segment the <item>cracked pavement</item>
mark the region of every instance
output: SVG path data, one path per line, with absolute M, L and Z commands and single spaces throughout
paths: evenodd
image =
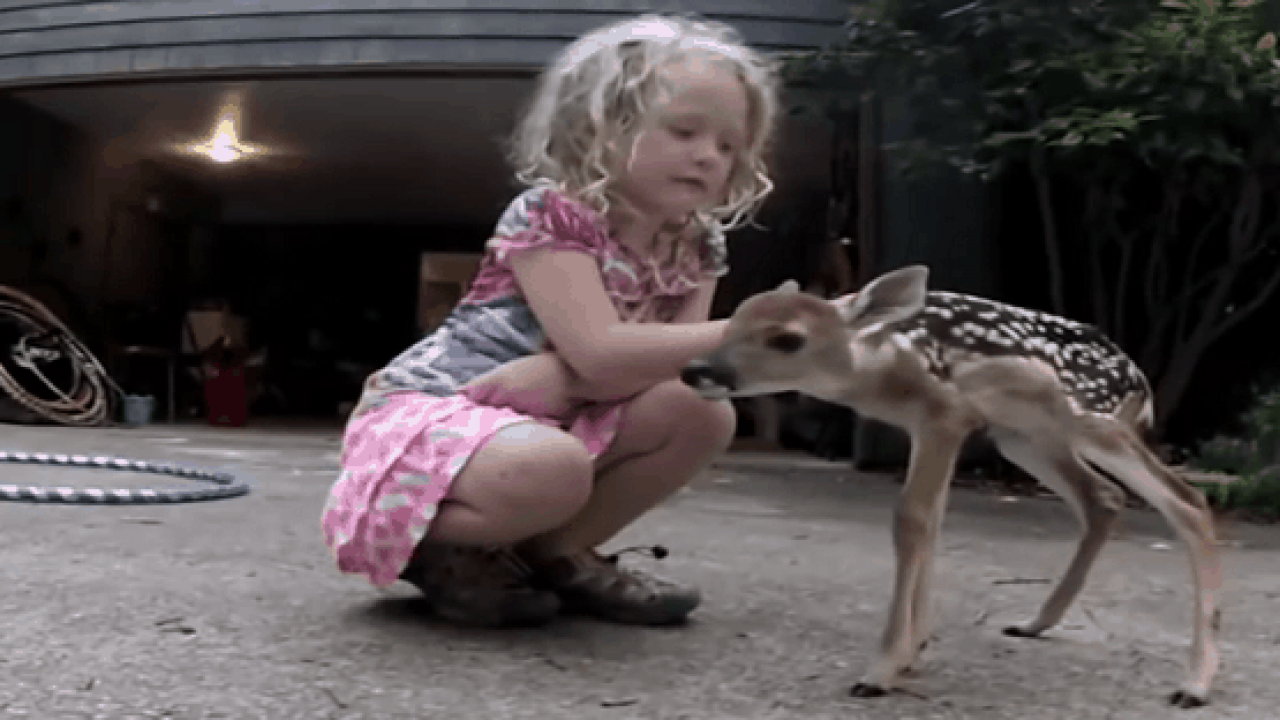
M 891 591 L 893 560 L 889 527 L 898 486 L 886 475 L 725 461 L 609 545 L 661 543 L 673 553 L 652 570 L 699 583 L 706 599 L 687 627 L 638 629 L 567 617 L 545 628 L 500 631 L 454 628 L 425 616 L 412 588 L 402 583 L 383 593 L 336 571 L 320 538 L 318 518 L 337 465 L 338 430 L 223 429 L 156 425 L 132 430 L 0 426 L 0 449 L 103 454 L 229 468 L 247 477 L 255 489 L 245 498 L 165 506 L 59 506 L 0 502 L 0 718 L 308 718 L 891 718 L 1037 719 L 1273 718 L 1280 703 L 1280 622 L 1280 534 L 1274 526 L 1224 524 L 1223 666 L 1207 709 L 1181 711 L 1164 704 L 1181 679 L 1190 643 L 1191 597 L 1185 553 L 1154 512 L 1129 510 L 1063 625 L 1040 641 L 1005 638 L 999 629 L 1034 612 L 1071 555 L 1076 526 L 1062 502 L 954 489 L 938 561 L 936 638 L 904 692 L 871 701 L 848 697 L 878 641 Z M 182 487 L 178 478 L 5 464 L 5 483 Z

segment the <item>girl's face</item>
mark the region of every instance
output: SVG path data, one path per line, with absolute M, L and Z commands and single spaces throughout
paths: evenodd
M 681 222 L 697 209 L 714 207 L 724 201 L 727 183 L 741 150 L 748 141 L 748 98 L 742 80 L 715 61 L 694 57 L 672 64 L 663 71 L 670 84 L 670 92 L 660 97 L 640 125 L 633 152 L 620 160 L 614 191 L 652 221 Z

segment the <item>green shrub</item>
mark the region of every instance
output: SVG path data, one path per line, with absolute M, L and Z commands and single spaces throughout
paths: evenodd
M 1195 469 L 1205 472 L 1216 472 L 1239 476 L 1250 471 L 1255 453 L 1251 443 L 1237 438 L 1218 436 L 1200 444 L 1189 464 Z
M 1280 387 L 1258 392 L 1256 401 L 1242 418 L 1245 438 L 1218 436 L 1200 444 L 1189 464 L 1195 469 L 1206 472 L 1220 472 L 1237 476 L 1238 480 L 1225 484 L 1202 484 L 1198 485 L 1212 503 L 1225 509 L 1244 509 L 1272 518 L 1280 518 Z
M 1280 519 L 1280 466 L 1272 466 L 1258 473 L 1242 477 L 1233 483 L 1225 484 L 1207 484 L 1199 486 L 1211 503 L 1225 509 L 1240 509 L 1249 511 L 1270 519 Z

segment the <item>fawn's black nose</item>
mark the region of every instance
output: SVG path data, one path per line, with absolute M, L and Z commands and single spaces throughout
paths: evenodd
M 737 388 L 735 374 L 731 371 L 722 370 L 707 364 L 695 362 L 688 365 L 681 371 L 681 379 L 683 383 L 696 389 L 708 387 L 714 387 L 731 391 Z
M 696 388 L 701 384 L 701 380 L 705 376 L 706 368 L 693 366 L 692 365 L 684 368 L 681 373 L 681 380 L 685 385 Z

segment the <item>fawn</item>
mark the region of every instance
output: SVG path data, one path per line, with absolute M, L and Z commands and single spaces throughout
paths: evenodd
M 857 413 L 905 430 L 911 441 L 910 466 L 893 523 L 896 575 L 890 610 L 877 659 L 851 693 L 859 697 L 884 696 L 915 661 L 930 636 L 930 587 L 935 549 L 954 465 L 965 441 L 973 432 L 985 432 L 1003 455 L 1065 499 L 1082 526 L 1082 536 L 1067 570 L 1032 621 L 1004 629 L 1007 636 L 1036 637 L 1059 622 L 1080 590 L 1124 503 L 1122 485 L 1158 509 L 1188 548 L 1195 591 L 1195 617 L 1189 677 L 1168 700 L 1183 709 L 1204 705 L 1219 662 L 1221 564 L 1215 546 L 1212 514 L 1203 496 L 1157 457 L 1145 443 L 1152 426 L 1152 390 L 1140 368 L 1096 328 L 1051 315 L 960 294 L 928 290 L 926 267 L 910 266 L 879 276 L 858 292 L 829 301 L 800 292 L 794 280 L 743 301 L 730 320 L 722 347 L 686 367 L 681 379 L 708 398 L 741 397 L 795 391 L 849 407 Z

